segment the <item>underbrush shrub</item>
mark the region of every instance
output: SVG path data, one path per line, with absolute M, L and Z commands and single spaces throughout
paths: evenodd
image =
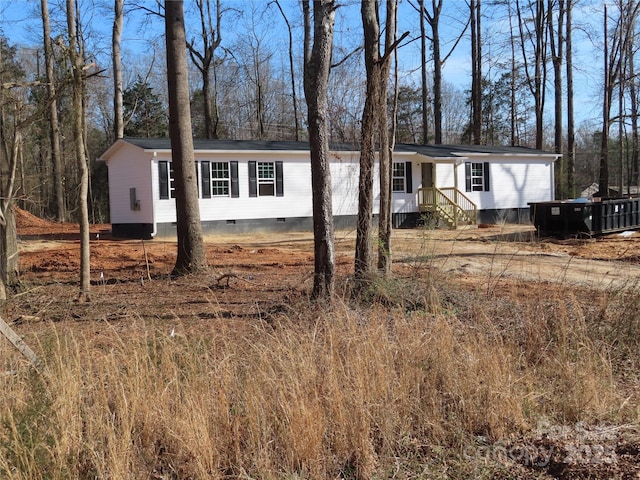
M 200 478 L 257 477 L 265 479 L 294 478 L 380 478 L 400 463 L 410 477 L 460 462 L 455 453 L 479 437 L 491 443 L 533 430 L 541 416 L 560 423 L 606 420 L 620 402 L 605 330 L 591 328 L 597 320 L 578 297 L 547 295 L 540 300 L 502 297 L 460 287 L 442 276 L 437 283 L 425 278 L 415 285 L 402 278 L 378 287 L 385 292 L 384 302 L 372 296 L 369 303 L 346 301 L 324 306 L 298 301 L 295 316 L 284 311 L 234 336 L 222 331 L 200 336 L 194 333 L 170 336 L 164 323 L 138 320 L 135 336 L 102 324 L 99 335 L 82 337 L 51 323 L 43 333 L 42 355 L 46 362 L 46 376 L 10 376 L 0 394 L 0 476 L 8 478 Z M 42 404 L 29 404 L 37 393 Z M 15 433 L 20 424 L 27 434 Z M 33 450 L 34 440 L 44 448 Z
M 440 296 L 442 288 L 437 287 L 438 278 L 429 272 L 414 272 L 409 275 L 400 275 L 373 273 L 366 279 L 362 279 L 357 282 L 346 280 L 338 290 L 344 293 L 340 296 L 344 302 L 367 306 L 378 305 L 388 308 L 400 308 L 407 312 L 418 311 L 432 313 L 438 312 L 444 306 Z

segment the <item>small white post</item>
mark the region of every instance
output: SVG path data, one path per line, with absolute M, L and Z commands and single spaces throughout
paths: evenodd
M 38 369 L 41 367 L 41 363 L 35 353 L 31 350 L 17 333 L 0 317 L 0 331 L 32 364 L 32 365 Z

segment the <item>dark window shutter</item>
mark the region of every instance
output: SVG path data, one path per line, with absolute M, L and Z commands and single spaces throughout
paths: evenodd
M 239 198 L 239 191 L 238 168 L 238 162 L 233 160 L 230 164 L 231 198 Z
M 412 164 L 409 160 L 405 164 L 405 177 L 406 189 L 406 193 L 412 193 L 413 189 L 412 188 Z
M 467 192 L 471 192 L 472 190 L 471 169 L 471 163 L 469 162 L 465 162 L 465 191 Z
M 284 196 L 283 173 L 283 161 L 276 161 L 275 164 L 276 186 L 276 196 Z
M 249 197 L 257 197 L 257 166 L 255 161 L 248 161 L 249 175 Z
M 168 161 L 158 161 L 159 173 L 159 199 L 169 199 L 169 176 Z
M 199 162 L 194 162 L 195 166 L 194 166 L 196 177 L 196 183 L 197 187 L 198 197 L 200 197 L 201 191 L 200 179 L 201 179 Z
M 211 198 L 211 165 L 209 161 L 204 161 L 200 163 L 202 172 L 201 177 L 201 186 L 202 198 Z
M 489 164 L 488 162 L 484 162 L 483 168 L 484 182 L 484 191 L 489 191 L 490 189 L 490 179 L 489 168 Z

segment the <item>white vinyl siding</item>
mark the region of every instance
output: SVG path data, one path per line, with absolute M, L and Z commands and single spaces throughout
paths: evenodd
M 151 223 L 153 219 L 153 202 L 155 198 L 153 193 L 154 183 L 150 182 L 150 177 L 157 175 L 157 167 L 154 173 L 147 154 L 137 147 L 129 144 L 123 144 L 118 150 L 117 154 L 112 157 L 108 163 L 109 200 L 110 210 L 110 218 L 112 223 Z M 136 198 L 139 202 L 140 209 L 131 210 L 130 199 L 130 188 L 136 188 Z
M 312 218 L 312 197 L 310 159 L 308 151 L 258 150 L 209 150 L 194 152 L 198 164 L 200 217 L 203 222 L 287 218 Z M 398 153 L 394 155 L 395 191 L 392 197 L 392 212 L 397 213 L 417 212 L 417 190 L 422 182 L 422 163 L 433 162 L 435 186 L 442 188 L 456 186 L 465 192 L 465 163 L 488 163 L 490 167 L 490 190 L 465 193 L 481 210 L 527 208 L 528 203 L 553 200 L 553 163 L 551 155 L 541 156 L 470 154 L 465 153 L 456 163 L 451 159 L 441 161 L 418 155 Z M 109 173 L 111 221 L 115 224 L 174 223 L 176 219 L 175 200 L 171 198 L 171 184 L 167 184 L 170 198 L 160 200 L 160 162 L 165 162 L 168 170 L 172 157 L 168 150 L 153 151 L 119 140 L 105 156 Z M 356 216 L 358 211 L 359 152 L 330 152 L 330 164 L 333 195 L 333 216 Z M 379 183 L 375 181 L 373 194 L 374 214 L 379 212 Z M 135 189 L 139 210 L 131 209 L 131 189 Z M 251 195 L 250 171 L 254 172 L 255 195 Z M 201 182 L 211 181 L 210 197 Z M 379 169 L 377 161 L 372 175 L 378 179 Z M 258 191 L 259 179 L 262 185 L 261 197 Z M 400 175 L 404 166 L 404 178 Z
M 497 161 L 490 162 L 490 191 L 473 191 L 464 193 L 482 210 L 528 208 L 528 203 L 547 201 L 554 199 L 553 186 L 553 162 L 534 158 L 525 159 Z M 458 167 L 458 179 L 459 185 L 465 185 L 465 173 L 464 168 Z M 441 178 L 438 179 L 439 186 L 442 186 Z

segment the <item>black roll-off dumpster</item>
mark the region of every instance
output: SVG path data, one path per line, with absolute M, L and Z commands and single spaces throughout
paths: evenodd
M 530 218 L 536 229 L 540 235 L 559 236 L 571 236 L 579 234 L 599 235 L 627 230 L 640 229 L 640 198 L 619 198 L 615 199 L 604 199 L 600 201 L 587 201 L 582 199 L 562 201 L 554 201 L 530 203 Z

